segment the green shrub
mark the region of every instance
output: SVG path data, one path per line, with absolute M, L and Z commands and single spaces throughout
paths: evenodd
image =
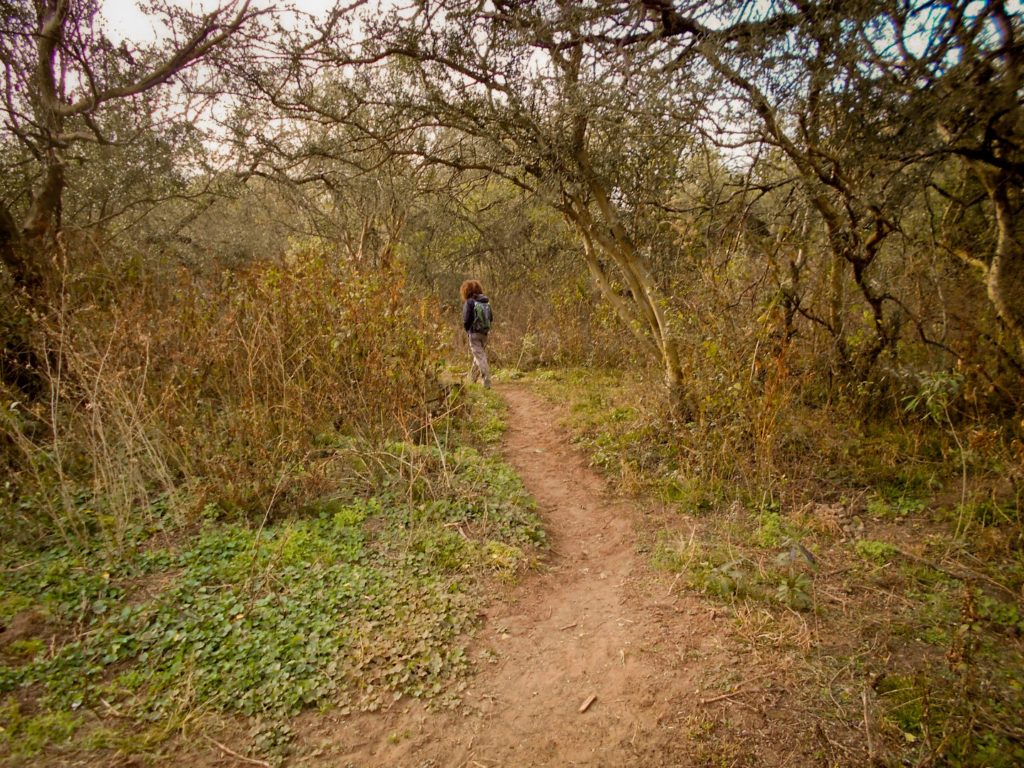
M 897 548 L 891 544 L 881 541 L 867 539 L 857 540 L 854 549 L 864 559 L 874 563 L 882 565 L 893 560 L 898 553 Z

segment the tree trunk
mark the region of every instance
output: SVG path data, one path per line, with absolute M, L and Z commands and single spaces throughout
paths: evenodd
M 580 233 L 588 266 L 603 294 L 624 323 L 658 358 L 663 369 L 673 417 L 689 420 L 695 412 L 686 382 L 679 346 L 666 311 L 666 302 L 644 262 L 600 189 L 595 189 L 603 220 L 596 221 L 583 201 L 577 197 L 570 197 L 563 211 Z M 629 291 L 632 302 L 628 303 L 615 291 L 597 258 L 595 244 L 608 256 Z
M 574 221 L 571 217 L 567 217 L 575 226 L 583 242 L 585 259 L 589 270 L 602 295 L 613 309 L 620 320 L 630 331 L 638 342 L 654 354 L 659 354 L 658 347 L 648 335 L 643 332 L 639 319 L 622 297 L 615 291 L 607 274 L 600 262 L 594 247 L 593 240 L 588 230 Z
M 65 180 L 63 163 L 59 157 L 54 156 L 47 159 L 42 182 L 33 192 L 30 207 L 21 232 L 27 243 L 35 247 L 44 249 L 52 244 L 60 230 L 62 217 L 62 202 Z
M 19 391 L 26 397 L 32 399 L 44 391 L 45 382 L 41 373 L 44 369 L 31 339 L 31 330 L 34 323 L 32 308 L 40 298 L 43 282 L 42 276 L 31 259 L 27 258 L 26 249 L 21 241 L 19 229 L 10 211 L 0 203 L 0 261 L 11 275 L 11 283 L 2 289 L 5 295 L 9 289 L 13 294 L 3 296 L 3 308 L 0 312 L 0 382 Z
M 34 71 L 32 100 L 41 137 L 39 157 L 42 167 L 41 179 L 33 190 L 28 211 L 21 229 L 21 269 L 11 271 L 16 280 L 34 301 L 45 288 L 48 258 L 61 228 L 63 194 L 65 189 L 65 164 L 62 152 L 64 120 L 62 112 L 62 91 L 56 71 L 56 58 L 63 34 L 63 28 L 69 9 L 68 3 L 63 0 L 47 0 L 40 8 L 40 26 L 36 36 L 37 56 Z
M 10 212 L 6 206 L 0 203 L 0 260 L 10 273 L 15 283 L 21 287 L 29 278 L 31 264 L 26 262 L 20 240 L 20 232 Z
M 828 318 L 832 335 L 834 368 L 838 371 L 846 370 L 849 362 L 849 354 L 846 341 L 845 326 L 845 293 L 843 277 L 846 262 L 837 254 L 833 252 L 830 257 L 828 277 Z
M 995 179 L 988 185 L 990 198 L 993 202 L 997 229 L 996 249 L 989 267 L 986 280 L 987 293 L 998 315 L 1013 335 L 1020 354 L 1024 355 L 1024 244 L 1021 240 L 1018 223 L 1021 205 L 1014 205 L 1014 196 L 1004 175 L 1000 174 L 1001 178 Z

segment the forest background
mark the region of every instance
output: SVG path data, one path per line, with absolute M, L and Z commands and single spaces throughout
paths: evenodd
M 848 617 L 868 651 L 838 650 L 851 684 L 835 722 L 857 716 L 864 680 L 884 707 L 888 750 L 923 764 L 1012 764 L 1022 759 L 1022 706 L 1024 405 L 1023 26 L 1017 3 L 818 2 L 353 2 L 316 14 L 241 1 L 202 13 L 161 1 L 146 7 L 163 25 L 156 41 L 111 39 L 96 0 L 16 0 L 4 6 L 0 51 L 4 72 L 0 242 L 2 271 L 0 420 L 3 656 L 4 748 L 17 761 L 72 750 L 155 752 L 200 709 L 277 716 L 315 703 L 377 708 L 393 695 L 448 696 L 468 666 L 461 649 L 481 580 L 517 574 L 543 546 L 543 528 L 512 472 L 489 450 L 501 429 L 500 404 L 457 385 L 466 356 L 457 320 L 459 282 L 472 275 L 488 286 L 499 318 L 490 353 L 496 366 L 573 405 L 579 442 L 624 491 L 663 500 L 678 518 L 656 518 L 643 536 L 652 561 L 713 601 L 821 614 L 819 560 L 832 562 L 831 578 L 858 578 Z M 422 621 L 424 642 L 387 631 L 375 650 L 353 645 L 361 630 L 392 617 L 398 604 Z M 299 577 L 313 561 L 333 563 L 317 582 L 348 627 L 339 633 Z M 270 753 L 289 740 L 276 720 L 257 734 Z M 278 658 L 280 676 L 252 675 L 253 656 Z M 117 722 L 153 722 L 161 724 L 134 741 Z M 677 536 L 683 517 L 702 528 L 701 544 Z M 885 647 L 903 660 L 884 670 L 871 663 Z M 293 648 L 297 631 L 321 644 Z M 900 598 L 878 609 L 877 590 Z

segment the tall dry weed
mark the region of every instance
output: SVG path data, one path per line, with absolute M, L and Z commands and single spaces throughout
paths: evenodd
M 38 402 L 26 404 L 7 396 L 0 428 L 11 477 L 4 490 L 1 524 L 11 536 L 36 537 L 57 532 L 69 540 L 91 532 L 118 547 L 154 506 L 183 523 L 202 508 L 261 518 L 274 508 L 302 503 L 310 456 L 327 435 L 343 434 L 370 439 L 407 436 L 423 416 L 424 401 L 436 368 L 437 323 L 426 303 L 408 297 L 400 271 L 361 272 L 314 242 L 293 248 L 284 264 L 255 266 L 244 272 L 227 274 L 214 286 L 179 273 L 172 284 L 150 283 L 133 292 L 115 292 L 106 304 L 87 303 L 55 312 L 45 335 L 48 393 Z

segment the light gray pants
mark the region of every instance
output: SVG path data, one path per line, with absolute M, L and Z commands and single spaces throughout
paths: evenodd
M 486 350 L 487 338 L 487 334 L 483 333 L 469 332 L 469 343 L 473 358 L 473 362 L 469 377 L 471 382 L 475 382 L 482 375 L 484 387 L 490 388 L 491 382 Z

